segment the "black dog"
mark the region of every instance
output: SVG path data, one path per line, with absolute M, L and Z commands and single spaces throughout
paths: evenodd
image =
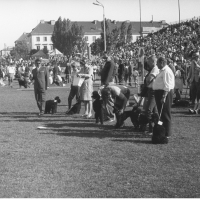
M 74 104 L 70 110 L 65 113 L 68 115 L 79 114 L 81 109 L 81 101 L 80 100 L 75 104 Z
M 152 122 L 154 122 L 153 132 L 152 139 L 152 143 L 155 144 L 167 144 L 168 142 L 168 138 L 166 136 L 166 131 L 163 125 L 159 125 L 158 122 L 159 118 L 158 114 L 154 113 L 156 114 L 152 114 Z
M 99 93 L 96 91 L 95 90 L 92 94 L 92 98 L 94 99 L 93 105 L 93 109 L 95 113 L 96 124 L 97 122 L 98 124 L 100 119 L 100 123 L 103 124 L 103 102 L 101 98 L 100 97 Z
M 174 106 L 181 107 L 189 107 L 189 101 L 182 99 L 179 100 L 175 99 L 173 100 Z
M 148 118 L 146 114 L 147 113 L 141 112 L 138 118 L 139 124 L 139 130 L 142 131 L 146 131 L 146 126 L 149 122 Z
M 120 119 L 124 121 L 123 122 L 128 118 L 130 117 L 131 119 L 131 121 L 135 129 L 138 129 L 140 125 L 139 122 L 139 117 L 142 111 L 138 106 L 134 106 L 136 107 L 133 107 L 133 109 L 129 111 L 124 111 L 123 116 L 124 117 Z M 122 123 L 121 121 L 120 123 Z
M 60 98 L 57 96 L 56 96 L 54 100 L 50 100 L 46 101 L 45 110 L 45 114 L 51 113 L 52 114 L 57 113 L 57 104 L 61 102 Z

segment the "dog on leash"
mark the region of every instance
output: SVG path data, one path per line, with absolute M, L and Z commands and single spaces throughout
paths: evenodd
M 93 100 L 94 98 L 93 105 L 93 109 L 95 113 L 96 124 L 97 123 L 99 123 L 99 120 L 102 125 L 103 123 L 103 102 L 98 92 L 99 91 L 93 91 L 92 96 Z
M 81 109 L 81 101 L 80 100 L 75 104 L 74 104 L 70 110 L 65 113 L 68 115 L 79 114 Z
M 124 117 L 119 120 L 123 120 L 123 122 L 128 118 L 130 117 L 132 123 L 135 129 L 138 129 L 140 126 L 139 121 L 139 117 L 142 112 L 142 111 L 138 106 L 134 106 L 136 107 L 133 107 L 133 109 L 129 111 L 124 111 L 123 116 Z M 121 121 L 120 123 L 122 123 Z
M 49 113 L 53 114 L 57 113 L 57 104 L 61 102 L 60 98 L 57 96 L 56 96 L 54 100 L 50 100 L 46 101 L 45 110 L 45 114 L 51 114 Z
M 152 141 L 153 144 L 167 144 L 168 142 L 168 138 L 166 136 L 166 130 L 164 126 L 159 124 L 158 125 L 159 117 L 157 113 L 153 113 L 155 114 L 152 114 L 152 119 L 151 119 L 154 124 L 153 130 Z

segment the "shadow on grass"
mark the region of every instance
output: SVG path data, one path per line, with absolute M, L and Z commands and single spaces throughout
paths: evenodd
M 149 140 L 130 140 L 124 139 L 126 140 L 120 139 L 122 140 L 118 139 L 114 139 L 111 141 L 118 142 L 127 142 L 134 143 L 147 144 L 152 144 L 151 139 L 150 137 Z
M 106 130 L 108 131 L 96 130 L 83 130 L 75 129 L 71 130 L 67 129 L 60 129 L 58 130 L 50 130 L 54 132 L 42 132 L 39 134 L 45 134 L 49 135 L 50 134 L 54 134 L 59 136 L 72 137 L 82 137 L 97 138 L 101 139 L 106 138 L 141 138 L 141 144 L 143 138 L 149 138 L 149 135 L 148 137 L 144 135 L 138 133 L 134 133 L 128 134 L 124 133 L 124 130 L 123 132 L 117 131 L 117 133 L 116 133 L 112 131 Z
M 140 132 L 133 131 L 132 127 L 123 128 L 119 129 L 115 129 L 113 125 L 106 125 L 102 126 L 94 123 L 83 124 L 77 123 L 78 124 L 72 123 L 70 124 L 68 123 L 64 124 L 48 124 L 44 125 L 48 130 L 48 132 L 44 129 L 45 132 L 41 132 L 40 134 L 54 134 L 59 136 L 78 137 L 89 137 L 102 139 L 105 138 L 149 138 L 149 136 L 145 135 Z M 87 130 L 83 129 L 83 128 L 87 127 L 88 128 Z M 73 127 L 74 129 L 70 128 Z M 62 127 L 66 126 L 65 127 L 65 128 Z

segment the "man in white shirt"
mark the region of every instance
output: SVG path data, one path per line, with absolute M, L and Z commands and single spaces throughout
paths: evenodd
M 159 57 L 157 61 L 157 65 L 160 70 L 160 72 L 155 79 L 155 80 L 153 83 L 153 87 L 152 87 L 155 92 L 155 98 L 159 116 L 161 112 L 161 117 L 160 120 L 161 122 L 162 120 L 164 126 L 166 130 L 166 137 L 169 137 L 171 134 L 171 107 L 173 100 L 173 91 L 175 84 L 175 80 L 174 75 L 172 71 L 167 64 L 167 60 L 163 57 Z M 163 105 L 162 114 L 161 111 L 162 105 Z
M 68 111 L 65 113 L 67 114 L 71 108 L 73 98 L 76 96 L 76 101 L 79 102 L 80 100 L 80 86 L 76 85 L 74 85 L 74 79 L 77 78 L 77 75 L 80 70 L 79 69 L 80 66 L 78 62 L 74 62 L 70 65 L 72 66 L 71 79 L 72 81 L 71 88 L 68 98 Z
M 13 63 L 12 63 L 8 66 L 7 71 L 8 69 L 8 83 L 10 84 L 8 84 L 12 89 L 13 86 L 12 85 L 15 73 L 15 67 Z

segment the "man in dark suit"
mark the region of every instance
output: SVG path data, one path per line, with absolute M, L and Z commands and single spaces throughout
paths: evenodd
M 32 74 L 33 74 L 32 80 L 34 80 L 34 90 L 36 102 L 40 112 L 39 115 L 40 116 L 44 114 L 45 107 L 46 95 L 46 91 L 49 85 L 49 74 L 48 70 L 45 66 L 41 66 L 41 59 L 36 59 L 35 62 L 36 68 L 32 70 Z
M 116 67 L 114 62 L 108 54 L 105 54 L 103 58 L 107 61 L 106 62 L 101 72 L 101 85 L 107 86 L 109 85 L 113 85 L 114 83 L 114 79 L 116 71 Z M 108 99 L 111 101 L 104 102 L 106 114 L 109 122 L 115 121 L 115 114 L 113 112 L 113 106 L 112 108 L 113 103 L 112 100 Z
M 101 72 L 101 85 L 109 85 L 113 83 L 114 83 L 115 69 L 116 67 L 114 62 L 108 54 L 106 54 L 105 53 L 104 58 L 106 61 L 106 62 Z
M 124 83 L 125 68 L 124 64 L 122 60 L 122 59 L 119 60 L 118 75 L 119 85 L 123 85 Z

